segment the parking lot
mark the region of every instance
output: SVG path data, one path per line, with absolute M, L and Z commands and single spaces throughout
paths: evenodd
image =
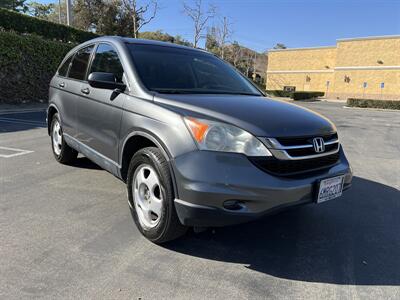
M 353 187 L 343 197 L 318 205 L 312 204 L 297 208 L 244 225 L 214 229 L 198 234 L 190 233 L 181 239 L 162 246 L 152 244 L 142 237 L 134 225 L 129 212 L 125 187 L 123 183 L 85 158 L 80 158 L 75 166 L 65 166 L 57 163 L 53 158 L 45 124 L 45 111 L 0 112 L 0 299 L 43 297 L 50 298 L 162 299 L 169 298 L 191 299 L 274 298 L 400 299 L 400 112 L 344 108 L 342 103 L 310 102 L 300 104 L 331 118 L 337 126 L 340 138 L 354 171 Z

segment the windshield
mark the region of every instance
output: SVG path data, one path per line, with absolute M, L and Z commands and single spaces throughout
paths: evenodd
M 260 92 L 231 66 L 212 55 L 204 52 L 163 46 L 142 44 L 127 44 L 128 48 L 131 53 L 136 69 L 140 78 L 147 89 L 161 93 L 184 94 L 229 94 L 252 95 L 261 96 Z

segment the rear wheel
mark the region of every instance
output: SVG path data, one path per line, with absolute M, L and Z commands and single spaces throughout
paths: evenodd
M 145 237 L 155 243 L 163 243 L 177 238 L 186 232 L 186 228 L 179 221 L 174 204 L 174 196 L 170 171 L 167 162 L 159 149 L 154 147 L 149 147 L 141 150 L 136 153 L 131 160 L 128 172 L 127 185 L 129 200 L 129 204 L 132 216 L 138 228 Z
M 71 164 L 77 159 L 78 152 L 70 147 L 66 144 L 63 136 L 62 129 L 59 117 L 60 116 L 56 113 L 53 117 L 51 125 L 51 140 L 53 153 L 56 160 L 61 163 L 66 164 Z

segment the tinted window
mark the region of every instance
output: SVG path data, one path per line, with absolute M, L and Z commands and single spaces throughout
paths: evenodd
M 259 91 L 232 67 L 223 61 L 208 53 L 193 50 L 153 45 L 137 44 L 128 44 L 136 68 L 143 83 L 148 89 L 162 93 L 185 93 L 224 94 L 243 94 L 260 95 Z
M 71 55 L 61 66 L 58 71 L 58 75 L 65 77 L 67 76 L 69 66 L 71 62 L 73 55 Z
M 91 52 L 92 51 L 94 46 L 89 46 L 78 51 L 74 57 L 72 64 L 69 71 L 69 75 L 68 77 L 80 80 L 84 80 L 85 78 L 87 68 Z
M 122 82 L 123 68 L 118 57 L 117 53 L 111 45 L 105 44 L 99 44 L 95 54 L 95 57 L 92 63 L 91 68 L 89 73 L 96 72 L 102 72 L 113 73 L 116 77 L 118 82 Z

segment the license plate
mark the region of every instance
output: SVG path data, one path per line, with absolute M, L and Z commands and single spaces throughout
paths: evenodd
M 342 194 L 344 180 L 344 176 L 339 176 L 335 177 L 326 179 L 320 181 L 318 194 L 317 203 L 321 203 L 341 196 Z

